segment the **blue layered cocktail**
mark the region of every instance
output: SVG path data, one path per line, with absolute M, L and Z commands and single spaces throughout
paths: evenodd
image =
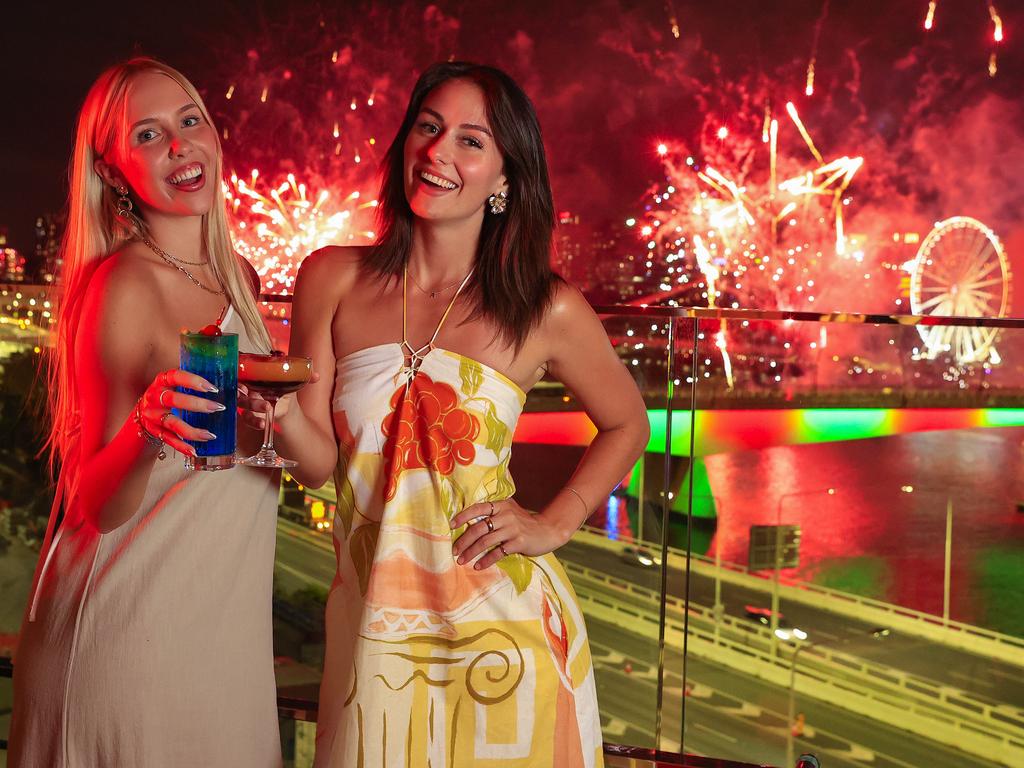
M 210 399 L 224 406 L 223 410 L 207 413 L 175 409 L 174 413 L 192 427 L 212 433 L 217 437 L 208 441 L 186 441 L 196 449 L 196 458 L 185 455 L 186 468 L 208 470 L 225 469 L 233 466 L 236 440 L 237 377 L 238 371 L 238 335 L 233 333 L 224 334 L 215 326 L 211 326 L 198 333 L 182 333 L 180 337 L 180 368 L 200 376 L 218 388 L 216 393 L 198 392 L 179 386 L 179 392 Z

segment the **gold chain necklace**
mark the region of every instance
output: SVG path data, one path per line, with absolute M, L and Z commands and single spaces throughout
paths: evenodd
M 143 237 L 143 241 L 155 252 L 159 255 L 176 263 L 191 266 L 204 266 L 208 264 L 209 260 L 204 260 L 196 262 L 187 261 L 174 256 L 159 248 L 152 240 L 147 237 Z
M 198 266 L 205 265 L 209 262 L 194 262 L 182 261 L 172 256 L 161 249 L 147 237 L 143 237 L 143 242 L 169 265 L 175 268 L 183 274 L 194 284 L 205 291 L 214 295 L 225 295 L 223 288 L 217 289 L 213 289 L 208 287 L 202 283 L 193 275 L 180 264 L 187 264 L 193 266 Z
M 408 270 L 406 265 L 406 272 L 412 280 L 415 287 L 422 293 L 426 294 L 430 299 L 434 299 L 439 295 L 448 291 L 456 287 L 465 282 L 469 275 L 454 282 L 447 286 L 433 290 L 427 290 L 420 286 L 413 275 Z M 471 269 L 469 274 L 473 274 Z

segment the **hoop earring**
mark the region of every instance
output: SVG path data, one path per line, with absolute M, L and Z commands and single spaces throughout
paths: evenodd
M 128 196 L 128 190 L 124 185 L 120 185 L 114 190 L 119 197 L 116 202 L 116 214 L 119 218 L 131 220 L 132 218 L 133 205 L 131 200 Z
M 500 215 L 506 210 L 508 197 L 507 193 L 505 191 L 501 191 L 490 196 L 487 201 L 490 207 L 490 212 L 495 215 Z

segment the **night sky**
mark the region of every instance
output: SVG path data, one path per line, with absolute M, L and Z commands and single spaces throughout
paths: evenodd
M 1024 191 L 1015 174 L 1024 166 L 1023 46 L 1024 18 L 1019 3 L 997 2 L 1006 38 L 998 48 L 998 75 L 987 76 L 993 26 L 982 0 L 939 0 L 933 32 L 921 28 L 928 2 L 916 0 L 830 2 L 823 20 L 820 0 L 685 2 L 527 2 L 504 3 L 228 3 L 49 5 L 5 26 L 2 92 L 8 107 L 0 149 L 0 226 L 7 225 L 14 246 L 30 252 L 35 215 L 62 208 L 74 116 L 89 84 L 103 67 L 133 53 L 151 54 L 180 68 L 200 87 L 220 127 L 231 129 L 225 147 L 228 167 L 301 172 L 329 183 L 369 183 L 373 153 L 352 167 L 349 148 L 367 137 L 351 135 L 339 162 L 332 161 L 331 110 L 371 88 L 379 101 L 371 118 L 343 114 L 342 131 L 374 133 L 383 152 L 417 71 L 435 59 L 452 56 L 497 64 L 517 78 L 535 101 L 544 127 L 557 204 L 593 223 L 619 220 L 642 207 L 645 190 L 664 178 L 654 147 L 662 139 L 678 140 L 699 152 L 709 126 L 726 125 L 736 134 L 760 133 L 757 110 L 793 99 L 825 155 L 864 154 L 866 166 L 852 188 L 872 214 L 903 217 L 909 229 L 953 214 L 974 214 L 994 227 L 1010 245 L 1024 242 L 1019 221 L 1024 208 Z M 818 28 L 814 97 L 802 93 Z M 348 47 L 347 71 L 324 69 L 331 51 Z M 269 83 L 269 100 L 261 105 L 256 95 Z M 230 84 L 238 86 L 232 102 L 223 98 Z

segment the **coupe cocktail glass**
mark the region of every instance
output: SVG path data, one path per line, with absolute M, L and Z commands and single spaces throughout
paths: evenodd
M 273 442 L 275 408 L 280 397 L 298 390 L 308 382 L 312 373 L 311 358 L 279 354 L 267 355 L 244 353 L 239 356 L 238 381 L 250 391 L 259 394 L 270 406 L 266 413 L 264 441 L 261 450 L 254 456 L 238 461 L 239 464 L 256 467 L 281 468 L 297 466 L 297 462 L 280 457 L 274 449 Z

